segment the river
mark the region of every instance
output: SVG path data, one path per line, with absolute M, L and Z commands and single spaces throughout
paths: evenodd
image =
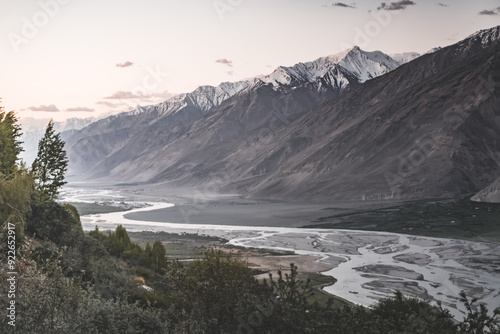
M 146 201 L 133 204 L 141 207 L 126 211 L 81 216 L 84 230 L 92 230 L 97 226 L 102 230 L 114 229 L 121 224 L 129 231 L 162 231 L 172 233 L 195 233 L 226 238 L 233 245 L 271 249 L 290 250 L 300 254 L 315 256 L 317 261 L 329 263 L 334 268 L 323 273 L 337 279 L 336 284 L 323 288 L 328 292 L 358 304 L 369 306 L 379 299 L 393 294 L 396 289 L 406 294 L 436 301 L 441 301 L 457 319 L 461 320 L 466 311 L 459 301 L 459 293 L 462 289 L 471 297 L 478 298 L 479 302 L 486 304 L 490 311 L 500 306 L 500 245 L 495 244 L 452 239 L 424 237 L 393 233 L 364 231 L 255 226 L 221 225 L 159 222 L 129 219 L 124 215 L 134 213 L 147 213 L 155 210 L 173 208 L 174 204 L 164 202 Z M 120 194 L 112 190 L 73 188 L 66 188 L 62 196 L 64 201 L 73 202 L 83 202 L 106 201 L 115 203 L 125 200 Z

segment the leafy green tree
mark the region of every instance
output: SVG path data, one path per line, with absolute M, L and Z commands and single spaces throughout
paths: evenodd
M 21 144 L 22 142 L 18 140 L 21 135 L 21 128 L 18 123 L 18 119 L 13 111 L 5 112 L 3 107 L 0 107 L 0 172 L 3 176 L 3 178 L 9 179 L 13 178 L 14 173 L 17 171 L 17 167 L 16 163 L 19 158 L 19 154 L 22 150 Z
M 177 329 L 173 332 L 194 333 L 234 333 L 238 324 L 238 318 L 247 314 L 244 304 L 249 302 L 251 291 L 257 284 L 252 271 L 242 259 L 236 256 L 217 249 L 211 249 L 205 252 L 204 257 L 193 262 L 194 263 L 185 270 L 178 261 L 173 263 L 166 274 L 167 282 L 172 285 L 169 289 L 173 295 L 172 297 L 175 302 L 173 309 L 177 313 L 172 316 L 178 319 Z
M 34 186 L 33 179 L 28 171 L 24 169 L 20 169 L 13 175 L 11 179 L 4 179 L 0 173 L 0 226 L 5 235 L 7 230 L 5 225 L 10 223 L 15 225 L 16 237 L 16 243 L 22 242 L 23 238 L 26 218 L 31 209 L 30 204 L 31 194 Z M 6 242 L 1 242 L 2 245 L 6 245 Z
M 269 291 L 270 293 L 265 304 L 261 305 L 267 305 L 269 315 L 266 317 L 262 316 L 258 317 L 258 313 L 253 313 L 256 315 L 253 320 L 257 328 L 282 333 L 303 333 L 313 325 L 318 322 L 311 319 L 314 314 L 310 311 L 312 307 L 307 300 L 313 293 L 309 279 L 305 282 L 299 279 L 297 266 L 291 263 L 289 273 L 279 270 L 277 280 L 270 274 L 269 282 L 265 279 L 262 284 L 264 291 Z M 253 319 L 247 319 L 251 324 Z
M 67 203 L 64 203 L 63 206 L 72 216 L 78 223 L 81 228 L 81 222 L 80 215 L 76 207 L 71 204 Z
M 2 246 L 7 245 L 6 239 L 8 231 L 6 225 L 10 224 L 15 226 L 15 235 L 16 243 L 22 243 L 26 216 L 30 209 L 30 198 L 33 187 L 33 181 L 32 177 L 22 164 L 18 166 L 19 154 L 22 150 L 20 141 L 18 140 L 21 135 L 21 130 L 16 116 L 14 112 L 5 112 L 3 107 L 0 107 L 0 227 L 3 232 L 3 239 L 0 243 Z
M 165 248 L 161 242 L 161 241 L 158 240 L 153 243 L 152 252 L 152 269 L 153 269 L 159 272 L 162 269 L 166 267 L 167 261 L 166 252 Z
M 500 314 L 500 306 L 494 310 L 492 315 L 489 314 L 487 308 L 482 304 L 476 305 L 477 300 L 475 297 L 471 300 L 468 299 L 464 291 L 460 291 L 460 300 L 465 306 L 467 310 L 467 317 L 458 325 L 462 333 L 478 334 L 489 333 L 500 333 L 500 321 L 498 317 Z
M 83 235 L 81 224 L 74 217 L 71 212 L 67 210 L 64 206 L 52 201 L 39 202 L 34 199 L 31 203 L 31 212 L 27 219 L 26 230 L 29 234 L 34 235 L 38 238 L 45 240 L 49 240 L 59 245 L 71 245 L 75 240 Z
M 60 188 L 67 183 L 64 179 L 64 175 L 67 170 L 68 164 L 68 160 L 64 146 L 65 142 L 61 140 L 59 133 L 55 133 L 53 121 L 51 120 L 46 129 L 44 136 L 39 143 L 37 157 L 33 163 L 32 168 L 36 181 L 36 188 L 39 201 L 47 201 L 56 199 Z
M 411 298 L 403 296 L 401 292 L 397 291 L 393 297 L 380 300 L 374 307 L 371 313 L 371 326 L 377 328 L 380 333 L 451 333 L 457 333 L 457 328 L 452 316 L 448 310 L 442 308 L 440 304 L 436 306 L 431 305 L 429 301 L 425 301 L 417 298 Z
M 116 256 L 121 256 L 126 251 L 130 250 L 132 246 L 132 243 L 128 234 L 126 230 L 122 225 L 118 225 L 115 231 L 110 233 L 108 240 L 110 249 L 110 253 Z
M 151 246 L 149 242 L 147 242 L 145 248 L 143 255 L 143 257 L 144 263 L 146 267 L 151 267 L 153 263 L 152 247 Z

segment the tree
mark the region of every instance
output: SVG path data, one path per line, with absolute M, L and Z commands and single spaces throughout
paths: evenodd
M 173 332 L 214 334 L 227 333 L 233 333 L 237 330 L 239 316 L 247 316 L 245 305 L 250 303 L 252 288 L 257 287 L 257 282 L 254 278 L 252 271 L 245 261 L 233 254 L 217 249 L 209 249 L 205 253 L 203 258 L 195 260 L 185 271 L 179 262 L 174 262 L 165 274 L 175 304 L 173 308 L 179 312 L 180 329 Z
M 38 193 L 38 199 L 42 201 L 56 200 L 60 187 L 67 183 L 64 180 L 64 175 L 68 166 L 68 159 L 64 147 L 65 142 L 61 140 L 59 133 L 55 133 L 53 121 L 51 120 L 46 129 L 44 136 L 39 143 L 37 156 L 32 166 L 32 170 L 36 180 L 36 189 Z
M 49 240 L 59 245 L 71 245 L 75 240 L 83 235 L 81 224 L 74 216 L 74 215 L 63 206 L 54 201 L 43 201 L 45 202 L 31 201 L 31 212 L 28 217 L 26 227 L 26 231 L 31 235 L 36 235 L 37 238 L 44 240 Z
M 153 269 L 159 272 L 166 266 L 167 260 L 166 254 L 166 250 L 161 241 L 158 240 L 153 243 L 152 250 L 152 265 Z
M 465 306 L 467 310 L 467 316 L 459 325 L 461 332 L 474 334 L 493 333 L 500 333 L 500 321 L 497 316 L 500 315 L 500 307 L 498 307 L 494 310 L 492 315 L 489 314 L 488 310 L 484 304 L 476 305 L 477 297 L 470 300 L 467 297 L 464 291 L 460 291 L 460 300 Z
M 26 217 L 29 213 L 31 209 L 30 202 L 33 186 L 33 179 L 30 173 L 22 168 L 16 172 L 11 179 L 4 179 L 0 173 L 0 228 L 3 232 L 3 240 L 0 240 L 0 245 L 7 245 L 7 231 L 6 224 L 14 224 L 15 228 L 16 243 L 20 244 L 23 239 Z
M 122 256 L 124 252 L 131 249 L 132 243 L 128 234 L 126 230 L 122 225 L 118 225 L 115 231 L 110 233 L 108 240 L 111 254 L 117 256 Z
M 22 142 L 17 139 L 21 136 L 21 129 L 16 116 L 14 112 L 5 112 L 3 107 L 0 107 L 0 172 L 4 178 L 9 179 L 13 178 L 14 173 L 17 171 L 17 167 L 16 163 L 19 158 L 19 154 L 22 150 L 21 144 Z
M 6 225 L 15 226 L 15 235 L 16 243 L 21 243 L 23 238 L 25 218 L 30 209 L 30 198 L 33 187 L 33 182 L 32 177 L 23 165 L 18 165 L 19 155 L 22 150 L 21 143 L 18 139 L 21 135 L 21 129 L 16 116 L 14 112 L 5 112 L 3 107 L 0 107 L 0 229 L 3 233 L 2 240 L 0 240 L 0 245 L 7 245 L 7 230 Z

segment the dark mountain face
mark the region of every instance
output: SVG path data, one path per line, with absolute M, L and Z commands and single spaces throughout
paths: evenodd
M 340 74 L 348 79 L 351 88 L 345 92 L 331 83 L 337 76 L 328 75 L 297 86 L 275 86 L 261 82 L 238 93 L 203 114 L 194 108 L 160 117 L 151 112 L 128 116 L 88 127 L 68 140 L 71 160 L 92 179 L 98 178 L 117 181 L 167 182 L 169 187 L 202 187 L 211 191 L 232 192 L 264 197 L 302 199 L 365 199 L 442 197 L 477 192 L 499 177 L 500 127 L 500 109 L 498 103 L 500 92 L 500 54 L 499 43 L 500 27 L 478 33 L 457 44 L 423 56 L 378 78 L 359 84 L 355 76 L 347 72 Z
M 406 65 L 384 76 L 368 82 L 353 89 L 338 99 L 314 109 L 292 124 L 275 138 L 269 152 L 261 158 L 259 166 L 268 166 L 282 157 L 280 152 L 297 149 L 297 143 L 307 143 L 298 153 L 287 157 L 278 170 L 246 185 L 251 193 L 266 197 L 317 198 L 413 198 L 451 196 L 476 192 L 490 183 L 500 175 L 498 155 L 500 151 L 500 108 L 498 104 L 500 93 L 500 49 L 497 45 L 487 50 L 454 63 L 439 70 L 442 54 L 434 54 Z M 426 68 L 435 67 L 433 73 L 420 82 L 409 84 L 404 80 L 408 73 L 418 73 L 424 64 Z

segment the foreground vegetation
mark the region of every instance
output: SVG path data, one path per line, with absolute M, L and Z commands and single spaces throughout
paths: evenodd
M 403 297 L 399 292 L 394 297 L 381 300 L 370 309 L 359 306 L 312 302 L 310 282 L 299 279 L 297 267 L 292 264 L 287 272 L 279 271 L 277 276 L 259 282 L 246 262 L 237 256 L 215 248 L 209 249 L 193 262 L 184 264 L 176 260 L 169 260 L 165 247 L 159 240 L 143 245 L 133 242 L 124 227 L 120 226 L 110 233 L 104 233 L 96 229 L 88 233 L 83 233 L 78 211 L 70 204 L 61 205 L 55 201 L 59 188 L 64 182 L 64 173 L 67 161 L 60 138 L 48 127 L 35 164 L 30 170 L 18 162 L 20 131 L 14 114 L 0 110 L 0 218 L 2 237 L 0 253 L 0 274 L 2 281 L 9 284 L 0 284 L 0 308 L 5 312 L 0 325 L 0 333 L 59 333 L 218 333 L 500 333 L 499 323 L 495 318 L 500 309 L 490 316 L 485 307 L 461 294 L 462 301 L 467 306 L 468 314 L 464 320 L 454 319 L 447 310 L 425 301 Z
M 10 332 L 25 333 L 269 333 L 500 333 L 499 322 L 487 314 L 487 310 L 462 296 L 462 300 L 469 308 L 468 317 L 459 323 L 446 310 L 426 301 L 404 297 L 398 292 L 394 297 L 381 300 L 370 309 L 360 306 L 311 303 L 309 297 L 312 292 L 308 282 L 299 280 L 297 268 L 292 264 L 290 269 L 263 281 L 257 281 L 252 271 L 241 258 L 218 249 L 209 249 L 202 256 L 188 265 L 168 260 L 162 250 L 161 243 L 143 247 L 130 242 L 126 231 L 122 226 L 109 235 L 96 230 L 86 234 L 79 230 L 73 217 L 66 215 L 67 209 L 54 202 L 51 206 L 56 217 L 64 217 L 70 225 L 60 237 L 50 234 L 44 238 L 32 237 L 29 231 L 19 251 L 16 266 L 18 274 L 16 297 L 16 326 Z M 5 309 L 7 304 L 7 286 L 2 285 L 0 293 L 1 308 Z M 8 318 L 3 318 L 2 329 L 8 328 Z M 28 227 L 34 223 L 31 216 L 26 223 Z M 1 272 L 4 279 L 6 273 L 2 267 Z

